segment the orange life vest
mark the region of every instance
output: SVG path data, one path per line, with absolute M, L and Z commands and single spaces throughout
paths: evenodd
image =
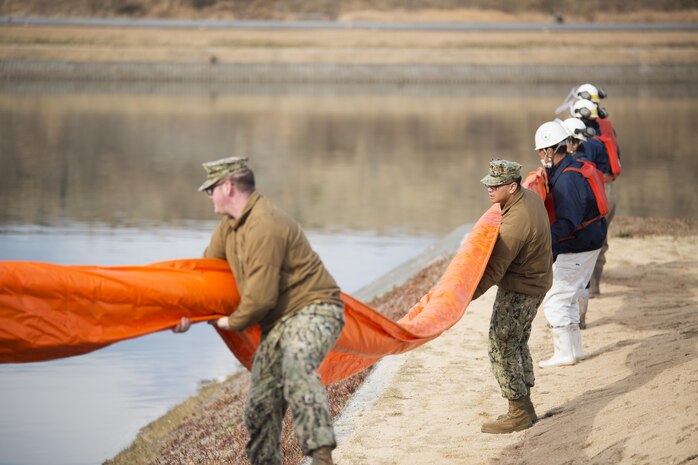
M 596 200 L 597 206 L 599 212 L 599 216 L 583 222 L 577 229 L 578 230 L 585 228 L 590 224 L 604 217 L 608 212 L 608 201 L 605 192 L 605 180 L 604 175 L 601 171 L 597 169 L 595 163 L 588 161 L 582 161 L 583 165 L 581 168 L 568 167 L 562 172 L 573 171 L 581 173 L 589 184 Z
M 586 180 L 589 184 L 596 201 L 599 215 L 583 222 L 576 228 L 576 232 L 585 228 L 590 224 L 604 217 L 608 212 L 608 201 L 605 192 L 605 181 L 603 173 L 597 169 L 595 163 L 585 160 L 579 160 L 583 165 L 581 168 L 569 167 L 562 172 L 573 171 L 579 172 Z M 555 212 L 554 199 L 551 191 L 546 194 L 545 203 L 551 225 L 556 221 Z
M 546 171 L 541 166 L 535 171 L 529 172 L 529 173 L 525 180 L 523 181 L 522 186 L 536 193 L 543 201 L 551 224 L 555 221 L 554 204 L 551 193 L 548 186 L 548 179 Z
M 576 171 L 582 174 L 589 184 L 596 201 L 599 215 L 589 220 L 583 222 L 576 230 L 578 231 L 585 228 L 590 224 L 604 217 L 608 212 L 608 201 L 605 192 L 605 181 L 603 173 L 597 169 L 595 163 L 585 160 L 577 160 L 584 165 L 581 168 L 569 167 L 562 171 Z M 548 214 L 550 225 L 556 221 L 554 199 L 551 191 L 548 186 L 548 179 L 546 171 L 542 168 L 539 168 L 535 171 L 530 172 L 521 185 L 538 194 L 543 201 Z M 572 236 L 561 240 L 573 239 Z
M 604 144 L 609 158 L 611 173 L 607 180 L 613 180 L 621 174 L 622 169 L 620 159 L 618 153 L 618 146 L 614 129 L 611 122 L 607 119 L 598 118 L 597 120 L 601 134 L 600 136 L 594 136 Z
M 548 184 L 547 175 L 542 167 L 538 167 L 535 171 L 531 171 L 527 176 L 522 183 L 522 186 L 534 192 L 544 201 L 548 192 Z

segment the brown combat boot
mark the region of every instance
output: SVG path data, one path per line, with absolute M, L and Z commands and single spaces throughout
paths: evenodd
M 498 434 L 505 434 L 522 430 L 532 427 L 532 422 L 526 407 L 524 398 L 514 400 L 509 400 L 509 411 L 502 420 L 499 417 L 496 421 L 483 424 L 481 430 L 483 433 Z
M 311 465 L 334 465 L 331 454 L 332 449 L 326 446 L 325 447 L 321 447 L 317 449 L 312 452 L 312 460 Z
M 536 423 L 538 420 L 538 418 L 533 405 L 530 399 L 530 394 L 520 399 L 524 402 L 525 411 L 526 410 L 531 420 L 532 424 Z M 503 420 L 510 414 L 508 413 L 498 416 L 497 419 L 498 421 Z
M 528 413 L 532 423 L 536 423 L 538 420 L 538 418 L 531 400 L 530 398 L 530 394 L 528 394 L 528 395 L 520 399 L 524 402 L 524 407 L 527 412 Z

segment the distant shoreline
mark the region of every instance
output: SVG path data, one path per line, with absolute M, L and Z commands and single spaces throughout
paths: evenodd
M 576 76 L 584 75 L 586 80 L 611 84 L 656 84 L 693 83 L 698 72 L 698 63 L 672 64 L 598 65 L 591 68 L 585 65 L 527 65 L 410 63 L 401 64 L 321 63 L 254 63 L 96 62 L 81 62 L 58 60 L 24 60 L 11 59 L 0 61 L 0 80 L 7 82 L 42 81 L 112 82 L 215 83 L 244 84 L 248 83 L 287 84 L 317 83 L 328 84 L 431 84 L 435 85 L 479 83 L 530 83 L 551 84 L 575 82 Z
M 37 81 L 193 83 L 237 83 L 426 84 L 432 85 L 479 83 L 576 83 L 583 75 L 585 81 L 618 84 L 693 83 L 698 72 L 698 27 L 691 24 L 680 30 L 651 29 L 581 30 L 545 29 L 539 23 L 526 30 L 518 30 L 516 25 L 499 24 L 503 30 L 436 30 L 391 28 L 388 21 L 376 22 L 387 28 L 380 30 L 345 28 L 217 28 L 183 29 L 148 27 L 123 26 L 73 25 L 0 24 L 0 82 Z M 304 24 L 276 21 L 261 24 Z M 338 24 L 319 21 L 305 24 Z
M 609 31 L 698 31 L 698 25 L 689 21 L 681 22 L 656 22 L 652 21 L 638 22 L 556 22 L 552 21 L 502 22 L 464 21 L 460 20 L 446 21 L 390 21 L 388 17 L 379 21 L 353 20 L 261 20 L 158 18 L 146 18 L 112 17 L 108 18 L 86 17 L 16 16 L 0 16 L 0 25 L 29 26 L 146 28 L 181 29 L 252 29 L 271 30 L 275 29 L 296 30 L 312 30 L 329 29 L 333 30 L 408 31 L 434 31 L 438 32 L 453 31 L 471 32 L 476 31 L 485 32 L 560 31 L 585 31 L 590 32 Z

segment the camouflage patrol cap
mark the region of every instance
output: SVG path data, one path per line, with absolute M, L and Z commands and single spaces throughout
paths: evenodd
M 206 172 L 207 176 L 206 180 L 198 189 L 198 191 L 203 191 L 217 183 L 219 181 L 243 170 L 248 169 L 247 164 L 248 158 L 242 157 L 230 157 L 204 163 L 202 165 Z
M 495 186 L 507 183 L 521 176 L 520 173 L 521 165 L 518 163 L 501 159 L 492 159 L 489 164 L 489 174 L 480 181 L 482 183 L 487 186 Z

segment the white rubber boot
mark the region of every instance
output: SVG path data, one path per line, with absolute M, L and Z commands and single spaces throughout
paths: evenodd
M 584 289 L 578 301 L 579 305 L 580 320 L 579 325 L 579 329 L 586 329 L 586 314 L 588 309 L 589 297 L 589 289 Z
M 552 328 L 554 352 L 553 356 L 546 360 L 539 361 L 539 367 L 544 368 L 558 366 L 567 366 L 575 364 L 575 359 L 573 351 L 572 326 L 567 326 L 563 327 L 556 327 Z
M 576 361 L 582 361 L 585 357 L 584 352 L 583 354 L 581 335 L 580 327 L 576 325 L 571 325 L 570 328 L 572 328 L 572 348 L 574 357 Z

